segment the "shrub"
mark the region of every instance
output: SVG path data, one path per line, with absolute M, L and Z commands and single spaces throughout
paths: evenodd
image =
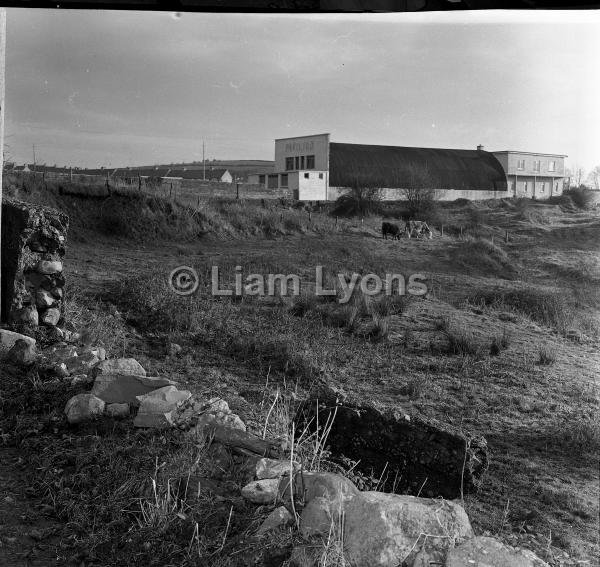
M 552 365 L 556 360 L 556 356 L 553 350 L 547 346 L 542 346 L 539 350 L 538 364 L 543 365 Z
M 585 210 L 592 208 L 594 204 L 595 200 L 594 192 L 584 187 L 577 187 L 570 189 L 566 190 L 563 194 L 569 196 L 574 204 L 579 208 Z
M 508 255 L 501 247 L 501 246 L 483 238 L 477 238 L 467 237 L 464 241 L 460 242 L 451 252 L 451 259 L 456 265 L 468 268 L 475 268 L 481 271 L 488 273 L 507 279 L 514 279 L 518 271 L 514 266 Z
M 358 216 L 369 216 L 375 214 L 380 214 L 382 210 L 380 194 L 378 189 L 370 188 L 358 187 L 350 189 L 348 193 L 342 195 L 336 200 L 334 208 L 331 213 L 334 216 L 343 216 L 347 217 Z
M 468 297 L 468 301 L 474 304 L 491 306 L 506 311 L 512 310 L 527 316 L 537 322 L 556 329 L 561 332 L 565 332 L 573 316 L 572 309 L 563 295 L 558 292 L 533 289 L 522 289 L 518 290 L 478 292 Z
M 504 329 L 503 334 L 499 336 L 493 336 L 490 346 L 490 356 L 499 356 L 500 352 L 507 349 L 510 344 L 510 339 L 507 333 L 506 329 Z

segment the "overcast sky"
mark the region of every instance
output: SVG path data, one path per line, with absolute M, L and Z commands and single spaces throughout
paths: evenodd
M 207 159 L 273 159 L 273 138 L 330 132 L 333 141 L 373 144 L 455 148 L 472 148 L 481 143 L 489 150 L 511 149 L 568 154 L 570 160 L 589 169 L 600 162 L 600 12 L 443 12 L 436 14 L 341 15 L 211 14 L 7 9 L 6 136 L 10 157 L 20 163 L 32 160 L 33 143 L 39 163 L 80 166 L 121 166 L 201 160 L 204 138 Z

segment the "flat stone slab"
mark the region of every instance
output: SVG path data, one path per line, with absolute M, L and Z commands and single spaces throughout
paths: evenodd
M 139 376 L 145 376 L 146 372 L 139 362 L 133 358 L 119 358 L 115 359 L 110 359 L 102 360 L 93 367 L 90 372 L 90 375 L 94 378 L 102 374 L 119 374 L 123 375 L 127 374 Z
M 107 403 L 128 403 L 137 406 L 139 402 L 137 397 L 142 396 L 160 388 L 167 386 L 175 386 L 176 382 L 160 377 L 148 377 L 144 375 L 122 374 L 100 374 L 95 380 L 91 393 L 100 398 Z
M 177 390 L 175 386 L 170 385 L 155 390 L 145 395 L 137 396 L 137 400 L 140 406 L 134 422 L 134 426 L 139 427 L 153 427 L 160 428 L 172 425 L 173 421 L 171 414 L 176 408 L 191 397 L 191 392 L 186 390 L 182 391 Z

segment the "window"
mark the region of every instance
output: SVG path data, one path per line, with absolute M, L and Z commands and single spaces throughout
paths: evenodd
M 314 169 L 315 167 L 315 156 L 313 155 L 308 155 L 306 158 L 306 168 L 309 169 Z
M 533 170 L 536 172 L 540 172 L 541 166 L 541 161 L 539 160 L 534 160 L 533 166 Z
M 300 169 L 300 163 L 299 158 L 297 155 L 295 158 L 295 168 L 296 170 Z
M 264 185 L 265 183 L 265 177 L 267 176 L 263 175 L 259 175 L 259 184 L 260 184 Z
M 524 170 L 525 168 L 525 161 L 524 159 L 522 160 L 518 160 L 517 163 L 517 169 L 520 170 Z
M 277 188 L 278 186 L 278 177 L 280 177 L 276 174 L 270 174 L 268 177 L 268 188 Z
M 300 169 L 304 169 L 305 167 L 305 156 L 300 156 Z
M 323 173 L 319 173 L 319 179 L 323 179 Z
M 287 187 L 288 185 L 288 174 L 281 174 L 280 186 L 283 187 Z
M 305 179 L 309 179 L 309 175 L 311 174 L 308 173 L 304 173 L 304 177 Z
M 285 167 L 286 171 L 289 171 L 294 169 L 294 158 L 292 157 L 287 157 Z
M 548 171 L 551 172 L 555 172 L 556 170 L 556 161 L 550 161 L 548 165 Z

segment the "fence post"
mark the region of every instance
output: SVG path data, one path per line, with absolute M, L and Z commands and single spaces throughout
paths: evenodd
M 138 175 L 138 188 L 140 192 L 142 188 L 142 186 L 141 175 Z
M 236 183 L 236 199 L 239 199 L 239 183 Z
M 508 243 L 509 241 L 509 233 L 507 229 L 505 232 L 505 242 Z
M 200 197 L 198 194 L 197 201 L 197 207 L 199 210 L 200 206 Z
M 310 210 L 308 213 L 309 218 L 309 222 L 312 222 L 312 214 Z
M 338 223 L 338 216 L 336 216 L 335 219 L 335 226 L 337 229 Z

